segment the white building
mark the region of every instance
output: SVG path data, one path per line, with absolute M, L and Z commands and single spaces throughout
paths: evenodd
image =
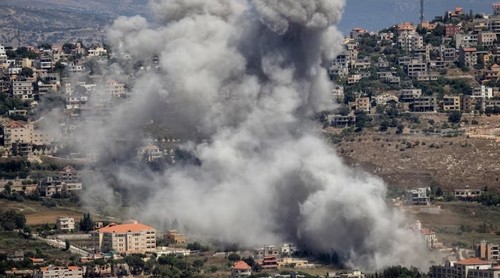
M 36 278 L 82 278 L 83 276 L 83 271 L 81 267 L 75 266 L 62 267 L 54 266 L 50 265 L 52 266 L 44 267 L 40 268 L 40 269 L 35 271 L 33 277 Z
M 177 248 L 162 247 L 158 247 L 154 253 L 157 255 L 157 258 L 163 255 L 167 256 L 170 255 L 175 255 L 188 256 L 192 253 L 191 252 L 189 249 Z
M 430 278 L 468 278 L 473 276 L 478 277 L 474 275 L 469 276 L 470 271 L 476 272 L 477 271 L 486 271 L 492 269 L 492 263 L 488 261 L 484 261 L 478 258 L 471 258 L 463 260 L 456 262 L 449 261 L 443 266 L 432 266 L 430 270 Z
M 410 189 L 406 191 L 405 198 L 406 204 L 413 205 L 429 205 L 430 203 L 430 198 L 431 197 L 427 196 L 427 192 L 428 188 L 413 188 L 415 189 Z
M 61 231 L 68 231 L 66 232 L 74 231 L 75 229 L 75 222 L 74 218 L 70 217 L 58 217 L 58 218 L 56 222 L 57 229 Z
M 34 96 L 34 90 L 33 85 L 31 81 L 13 81 L 12 85 L 12 89 L 13 97 L 16 98 L 20 99 L 24 101 L 29 101 L 33 100 Z
M 0 66 L 7 63 L 7 55 L 5 49 L 5 47 L 4 46 L 0 44 Z

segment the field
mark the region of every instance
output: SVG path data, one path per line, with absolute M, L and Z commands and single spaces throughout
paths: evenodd
M 31 256 L 40 257 L 44 257 L 46 261 L 74 260 L 77 256 L 61 249 L 52 247 L 44 243 L 44 242 L 32 239 L 26 239 L 21 237 L 15 232 L 0 232 L 0 252 L 5 253 L 12 253 L 16 251 L 22 251 L 25 253 L 32 252 Z
M 57 200 L 60 204 L 60 206 L 53 208 L 48 208 L 41 205 L 41 202 L 38 202 L 26 200 L 23 202 L 17 202 L 9 201 L 5 199 L 0 199 L 0 207 L 5 210 L 13 209 L 24 214 L 27 220 L 27 224 L 32 226 L 37 225 L 45 224 L 47 223 L 51 224 L 55 224 L 57 217 L 64 216 L 70 217 L 74 217 L 76 222 L 77 221 L 82 218 L 84 211 L 74 205 L 67 202 L 68 201 L 62 202 L 61 200 Z

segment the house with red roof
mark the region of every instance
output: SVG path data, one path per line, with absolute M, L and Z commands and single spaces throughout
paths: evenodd
M 245 262 L 240 260 L 234 263 L 232 269 L 232 276 L 233 278 L 240 277 L 244 277 L 251 276 L 251 267 Z
M 136 221 L 132 221 L 131 223 L 119 224 L 112 223 L 95 231 L 91 232 L 92 244 L 96 252 L 107 252 L 114 251 L 120 253 L 145 253 L 154 252 L 156 248 L 156 230 L 152 227 L 139 223 Z

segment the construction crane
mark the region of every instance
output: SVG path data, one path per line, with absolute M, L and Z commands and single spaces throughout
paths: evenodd
M 420 21 L 423 22 L 424 20 L 424 0 L 420 0 Z

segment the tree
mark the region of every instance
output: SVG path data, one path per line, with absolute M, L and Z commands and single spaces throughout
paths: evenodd
M 91 213 L 85 213 L 79 224 L 79 227 L 81 231 L 89 232 L 90 231 L 94 229 L 94 223 L 90 214 Z
M 356 128 L 360 131 L 368 125 L 368 123 L 370 120 L 369 118 L 364 111 L 360 110 L 358 110 L 354 112 L 356 117 L 355 124 Z
M 239 255 L 235 253 L 230 253 L 232 254 L 229 254 L 227 258 L 228 258 L 229 261 L 234 262 L 239 261 L 241 259 Z
M 69 241 L 67 238 L 65 241 L 65 251 L 68 251 L 69 250 L 71 246 Z
M 21 70 L 20 75 L 26 77 L 33 77 L 33 69 L 32 69 L 28 67 L 23 67 Z
M 449 113 L 448 120 L 449 122 L 454 123 L 460 123 L 462 115 L 462 113 L 458 110 L 453 110 Z

